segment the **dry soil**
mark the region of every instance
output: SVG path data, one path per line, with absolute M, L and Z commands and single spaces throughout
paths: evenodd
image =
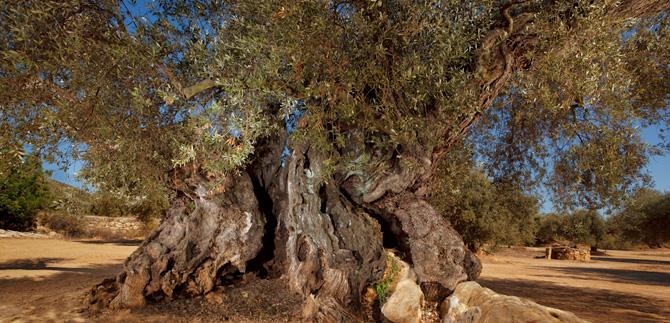
M 202 321 L 259 322 L 293 321 L 300 316 L 299 298 L 289 293 L 285 284 L 280 280 L 253 280 L 248 286 L 228 288 L 217 299 L 182 299 L 150 306 L 142 310 L 109 312 L 92 317 L 84 308 L 84 294 L 90 287 L 120 271 L 123 260 L 138 246 L 138 241 L 71 241 L 44 239 L 0 239 L 0 322 L 88 322 L 92 321 L 141 322 L 192 322 Z M 581 262 L 538 259 L 544 250 L 529 248 L 503 249 L 495 255 L 483 257 L 484 269 L 479 282 L 497 292 L 529 298 L 541 304 L 573 312 L 583 318 L 596 322 L 670 322 L 670 249 L 639 251 L 607 251 L 607 255 L 593 257 L 591 262 Z

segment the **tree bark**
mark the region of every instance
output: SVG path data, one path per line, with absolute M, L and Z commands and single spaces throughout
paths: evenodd
M 182 187 L 159 227 L 151 233 L 135 252 L 126 260 L 123 271 L 115 279 L 107 280 L 92 289 L 89 302 L 97 307 L 143 307 L 148 299 L 159 299 L 181 293 L 192 295 L 200 295 L 211 291 L 225 275 L 245 272 L 247 265 L 258 253 L 262 246 L 263 229 L 266 221 L 260 210 L 253 188 L 251 178 L 246 174 L 231 177 L 223 180 L 224 191 L 214 195 L 208 194 L 207 185 L 209 181 L 193 172 L 186 172 Z
M 202 295 L 225 283 L 227 277 L 237 277 L 248 270 L 287 279 L 289 285 L 305 298 L 303 312 L 305 319 L 322 322 L 358 321 L 361 314 L 361 297 L 366 288 L 382 278 L 386 262 L 384 247 L 396 248 L 414 266 L 419 280 L 429 297 L 444 298 L 462 281 L 476 278 L 481 268 L 478 260 L 465 246 L 460 237 L 442 217 L 423 199 L 419 189 L 423 172 L 430 169 L 429 164 L 413 169 L 400 167 L 398 163 L 382 174 L 371 176 L 349 173 L 343 169 L 337 170 L 333 176 L 325 176 L 322 168 L 324 157 L 307 144 L 292 143 L 293 151 L 283 164 L 279 161 L 285 138 L 276 138 L 262 144 L 257 151 L 257 157 L 244 173 L 224 179 L 223 190 L 211 190 L 217 194 L 207 193 L 211 182 L 196 171 L 183 172 L 184 180 L 172 207 L 161 224 L 126 261 L 124 271 L 114 279 L 107 280 L 93 289 L 89 298 L 92 305 L 99 307 L 136 307 L 179 294 Z

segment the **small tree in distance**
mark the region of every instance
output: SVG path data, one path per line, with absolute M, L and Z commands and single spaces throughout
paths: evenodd
M 38 211 L 48 206 L 51 199 L 49 188 L 46 177 L 42 170 L 40 158 L 33 156 L 28 156 L 23 158 L 21 163 L 14 164 L 10 169 L 5 176 L 0 177 L 0 228 L 14 230 L 30 230 L 34 225 L 36 216 Z

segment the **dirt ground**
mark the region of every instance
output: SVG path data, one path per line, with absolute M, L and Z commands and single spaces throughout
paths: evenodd
M 280 280 L 253 280 L 248 286 L 228 288 L 218 300 L 192 299 L 179 299 L 169 303 L 160 303 L 141 310 L 108 312 L 92 317 L 84 309 L 84 294 L 91 286 L 119 272 L 123 261 L 138 245 L 138 241 L 70 241 L 43 239 L 0 239 L 0 322 L 222 322 L 258 322 L 295 321 L 300 315 L 300 297 L 287 294 L 288 287 Z M 592 262 L 585 263 L 533 258 L 544 254 L 541 249 L 512 248 L 503 250 L 495 255 L 483 256 L 484 268 L 479 283 L 501 293 L 529 298 L 541 304 L 573 312 L 583 318 L 596 322 L 670 322 L 670 249 L 647 251 L 607 251 L 607 255 L 594 257 Z
M 670 322 L 670 249 L 663 249 L 636 251 L 605 251 L 605 255 L 592 256 L 592 262 L 585 262 L 544 259 L 544 248 L 511 248 L 502 250 L 492 256 L 483 257 L 484 268 L 479 283 L 500 293 L 532 299 L 540 304 L 573 312 L 582 318 L 595 322 Z

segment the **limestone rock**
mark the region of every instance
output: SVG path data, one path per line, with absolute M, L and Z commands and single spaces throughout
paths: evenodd
M 205 294 L 205 298 L 208 303 L 215 305 L 220 305 L 224 303 L 224 297 L 223 290 L 219 287 Z
M 540 305 L 532 301 L 518 297 L 502 295 L 481 286 L 475 282 L 465 282 L 459 284 L 452 295 L 447 298 L 441 305 L 440 311 L 444 323 L 453 323 L 460 322 L 477 323 L 498 322 L 502 323 L 509 322 L 559 322 L 582 323 L 587 321 L 580 319 L 572 313 Z
M 395 253 L 391 251 L 387 251 L 387 256 L 390 257 L 390 261 L 395 264 L 398 268 L 397 269 L 397 273 L 393 283 L 390 288 L 390 291 L 393 292 L 397 283 L 403 280 L 410 280 L 416 283 L 417 279 L 416 274 L 409 264 L 398 257 Z
M 424 301 L 424 296 L 418 285 L 412 279 L 405 279 L 398 282 L 394 291 L 382 308 L 382 314 L 390 321 L 394 323 L 418 323 L 421 319 L 421 311 Z

